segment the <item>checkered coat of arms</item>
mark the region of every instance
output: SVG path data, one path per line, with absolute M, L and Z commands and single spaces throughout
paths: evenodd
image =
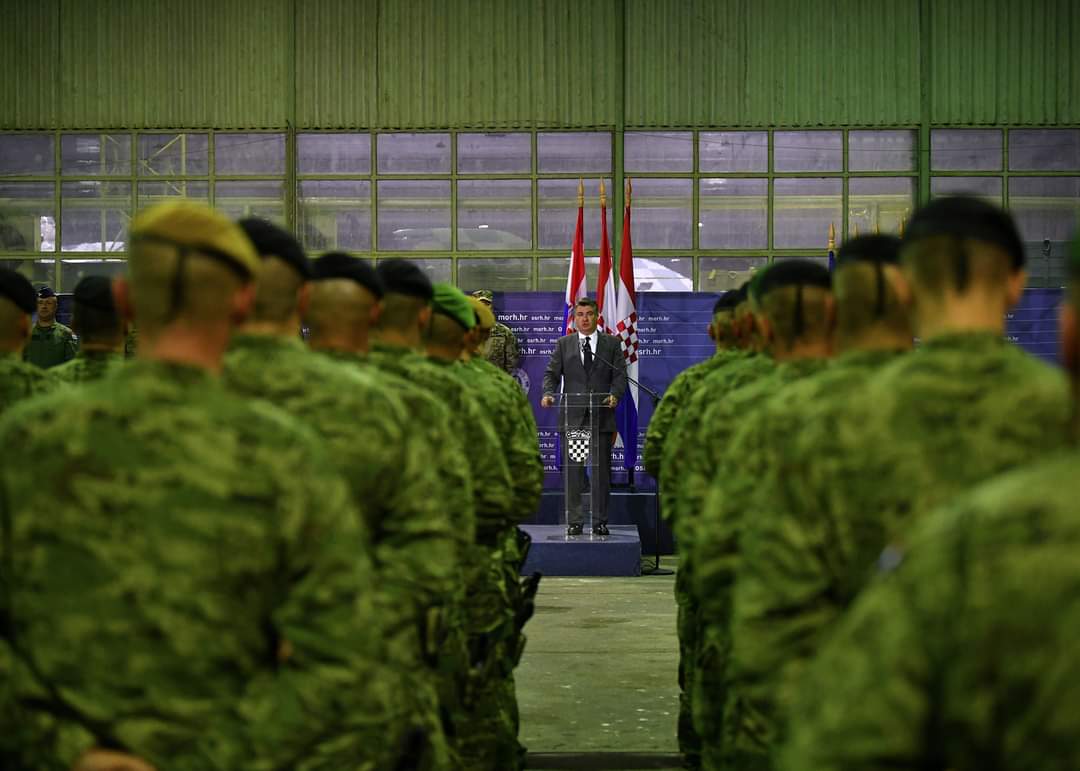
M 565 434 L 565 440 L 567 444 L 567 450 L 569 457 L 573 462 L 580 463 L 586 462 L 589 456 L 591 432 L 586 429 L 568 429 Z

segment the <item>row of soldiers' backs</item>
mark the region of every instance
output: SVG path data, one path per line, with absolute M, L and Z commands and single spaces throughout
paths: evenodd
M 387 260 L 376 272 L 368 262 L 335 252 L 310 263 L 293 236 L 259 219 L 234 224 L 207 208 L 183 202 L 145 210 L 132 222 L 128 277 L 94 296 L 115 300 L 110 341 L 121 349 L 126 317 L 140 322 L 140 356 L 128 364 L 117 355 L 78 385 L 64 386 L 19 358 L 36 300 L 28 281 L 9 270 L 0 275 L 0 381 L 4 388 L 1 446 L 19 449 L 0 469 L 3 596 L 0 600 L 0 722 L 3 768 L 66 768 L 95 762 L 101 751 L 121 751 L 124 762 L 173 769 L 511 769 L 521 766 L 513 677 L 532 600 L 517 578 L 526 548 L 515 526 L 537 507 L 543 477 L 535 426 L 526 398 L 512 378 L 481 359 L 495 321 L 487 306 L 447 285 L 432 285 L 412 263 Z M 301 322 L 309 326 L 309 346 L 300 339 Z M 87 304 L 76 296 L 76 317 Z
M 1078 466 L 1075 452 L 1038 462 L 1068 441 L 1070 408 L 1066 378 L 1004 340 L 1004 317 L 1023 292 L 1023 244 L 1009 215 L 977 200 L 955 198 L 937 200 L 917 213 L 902 240 L 887 236 L 856 237 L 840 250 L 835 272 L 802 260 L 778 263 L 717 303 L 711 328 L 718 354 L 677 377 L 649 425 L 645 465 L 660 481 L 663 510 L 672 521 L 682 554 L 676 585 L 680 647 L 680 746 L 689 767 L 712 769 L 782 768 L 791 771 L 949 768 L 1080 769 L 1080 743 L 1068 718 L 1080 699 L 1080 658 L 1071 655 L 1080 574 L 1075 557 Z M 1064 328 L 1065 345 L 1075 347 L 1075 329 Z M 1073 267 L 1080 276 L 1080 244 Z

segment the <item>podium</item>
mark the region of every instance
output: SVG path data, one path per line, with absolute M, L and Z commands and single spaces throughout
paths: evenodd
M 601 434 L 602 416 L 612 414 L 612 409 L 604 404 L 609 395 L 605 393 L 562 393 L 556 395 L 557 427 L 560 442 L 563 501 L 561 523 L 565 526 L 581 524 L 585 533 L 590 533 L 595 523 L 595 513 L 606 510 L 610 484 L 610 438 Z

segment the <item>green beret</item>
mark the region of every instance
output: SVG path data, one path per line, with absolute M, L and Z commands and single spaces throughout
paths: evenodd
M 477 324 L 476 315 L 468 299 L 462 291 L 449 284 L 442 282 L 434 284 L 433 310 L 456 321 L 466 330 L 472 329 Z

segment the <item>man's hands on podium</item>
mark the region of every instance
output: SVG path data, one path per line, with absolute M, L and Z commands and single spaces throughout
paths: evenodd
M 555 401 L 554 396 L 550 395 L 544 395 L 541 400 L 540 405 L 544 408 L 549 408 L 554 405 Z
M 609 395 L 604 401 L 604 406 L 611 408 L 615 408 L 618 402 L 618 398 L 613 395 Z

